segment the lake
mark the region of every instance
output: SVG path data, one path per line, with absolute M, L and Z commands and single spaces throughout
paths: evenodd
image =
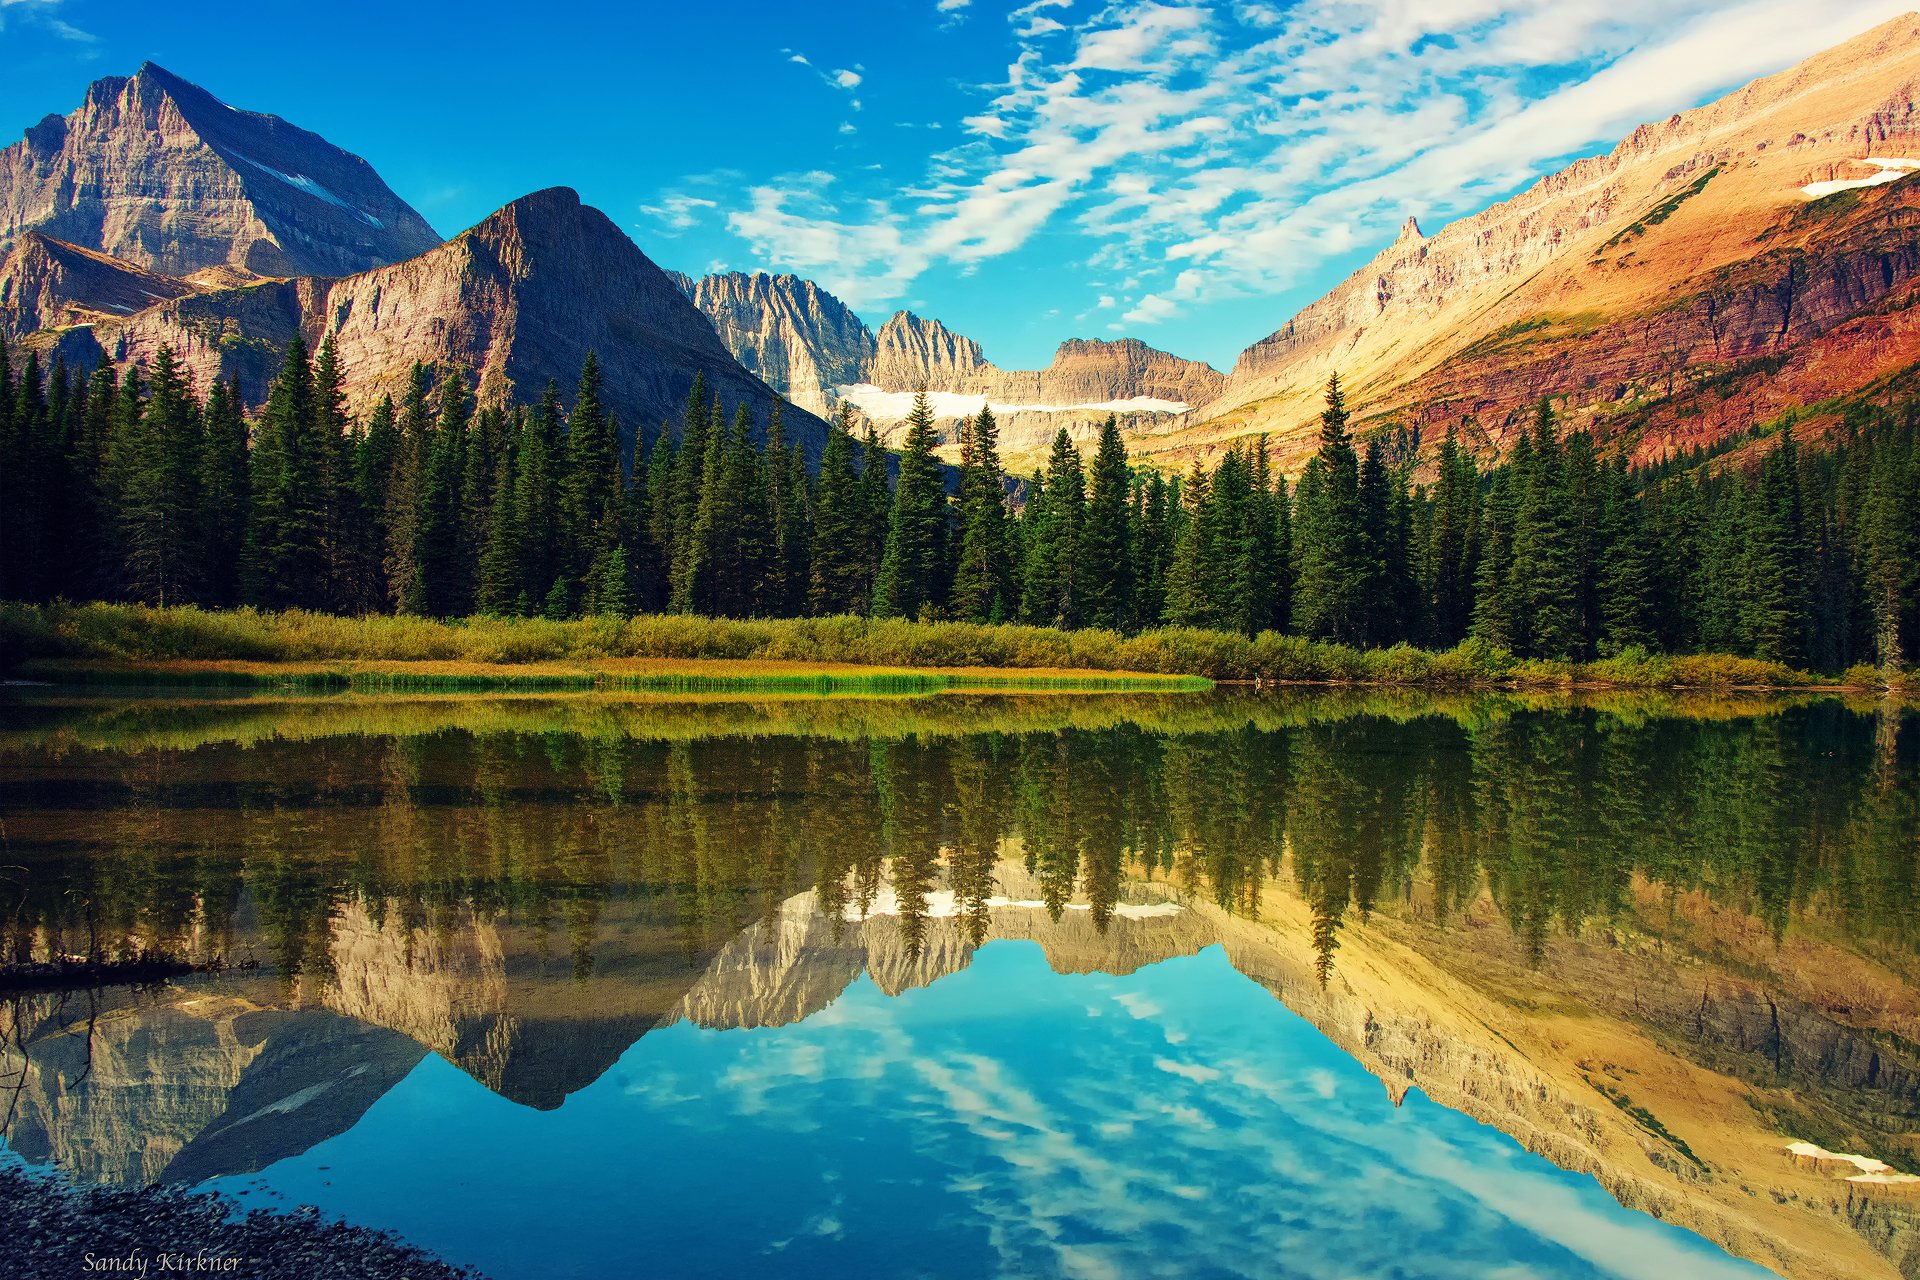
M 12 689 L 0 707 L 0 947 L 9 960 L 161 948 L 216 969 L 152 987 L 19 995 L 0 1002 L 0 1159 L 94 1183 L 209 1187 L 246 1206 L 301 1207 L 382 1229 L 493 1277 L 1161 1277 L 1900 1276 L 1920 1269 L 1920 715 L 1839 698 L 1426 696 L 1352 693 L 862 697 L 119 696 Z

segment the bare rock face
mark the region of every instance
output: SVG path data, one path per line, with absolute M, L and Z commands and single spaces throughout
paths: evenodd
M 1551 395 L 1564 420 L 1630 435 L 1642 461 L 1741 429 L 1791 403 L 1814 404 L 1910 362 L 1901 345 L 1913 240 L 1888 235 L 1886 219 L 1829 220 L 1823 236 L 1809 239 L 1805 214 L 1835 205 L 1895 203 L 1914 177 L 1826 198 L 1814 182 L 1863 181 L 1920 146 L 1920 14 L 1908 14 L 1702 107 L 1641 126 L 1605 155 L 1577 161 L 1509 199 L 1426 236 L 1412 219 L 1374 260 L 1241 354 L 1221 394 L 1190 416 L 1164 448 L 1192 454 L 1253 431 L 1272 432 L 1291 466 L 1308 450 L 1325 380 L 1338 370 L 1360 422 L 1397 419 L 1440 432 L 1451 425 L 1483 453 L 1498 453 L 1534 402 Z M 1761 360 L 1791 362 L 1805 373 L 1787 396 Z M 1730 398 L 1740 403 L 1701 435 L 1700 412 Z M 1787 250 L 1816 255 L 1819 261 L 1787 261 Z M 1696 405 L 1688 391 L 1713 387 Z
M 165 275 L 185 276 L 211 268 L 234 267 L 257 276 L 345 275 L 419 254 L 440 241 L 429 225 L 390 189 L 364 161 L 274 116 L 232 109 L 205 91 L 148 62 L 131 78 L 110 77 L 93 83 L 82 106 L 65 117 L 50 115 L 0 154 L 0 254 L 33 229 Z
M 1091 442 L 1109 412 L 1117 412 L 1131 429 L 1143 433 L 1215 398 L 1224 383 L 1223 375 L 1205 364 L 1170 355 L 1136 340 L 1073 339 L 1062 343 L 1047 369 L 1004 371 L 987 360 L 979 343 L 934 320 L 899 310 L 874 334 L 845 304 L 813 282 L 790 275 L 733 273 L 694 278 L 669 273 L 705 315 L 736 360 L 796 404 L 823 416 L 832 416 L 844 399 L 894 443 L 913 391 L 925 385 L 949 447 L 958 438 L 957 421 L 990 402 L 999 418 L 1003 453 L 1018 463 L 1045 451 L 1060 428 L 1081 443 Z
M 143 269 L 101 253 L 33 232 L 24 233 L 0 262 L 0 331 L 14 337 L 45 328 L 65 327 L 125 316 L 193 291 L 194 286 L 179 279 Z
M 741 365 L 799 406 L 824 417 L 833 411 L 832 388 L 864 381 L 877 353 L 875 335 L 844 303 L 812 282 L 792 275 L 728 272 L 697 280 L 671 273 L 692 302 L 706 315 L 723 342 Z
M 978 342 L 951 332 L 937 319 L 923 319 L 905 310 L 894 313 L 877 335 L 878 348 L 867 381 L 886 390 L 911 390 L 923 382 L 932 390 L 963 390 L 988 366 Z
M 636 429 L 677 423 L 695 376 L 701 373 L 728 408 L 745 403 L 762 423 L 779 398 L 765 383 L 742 369 L 680 288 L 600 212 L 582 204 L 571 189 L 552 188 L 518 199 L 451 241 L 412 259 L 342 278 L 303 278 L 189 295 L 60 339 L 71 360 L 150 361 L 162 346 L 170 346 L 203 386 L 212 376 L 239 377 L 244 398 L 260 403 L 295 331 L 312 347 L 331 334 L 347 381 L 349 409 L 365 415 L 386 393 L 399 394 L 413 362 L 473 370 L 482 402 L 505 403 L 537 398 L 550 378 L 570 390 L 589 351 L 598 353 L 604 380 L 603 395 L 629 440 Z M 818 457 L 825 424 L 798 411 L 786 414 L 788 435 Z

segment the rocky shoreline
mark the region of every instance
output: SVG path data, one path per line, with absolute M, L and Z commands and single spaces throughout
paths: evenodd
M 156 1274 L 205 1275 L 261 1280 L 484 1280 L 478 1272 L 448 1264 L 390 1234 L 327 1219 L 310 1206 L 288 1213 L 259 1210 L 236 1214 L 230 1200 L 177 1188 L 76 1187 L 14 1167 L 0 1169 L 0 1272 L 20 1280 L 60 1280 L 93 1275 L 146 1277 Z

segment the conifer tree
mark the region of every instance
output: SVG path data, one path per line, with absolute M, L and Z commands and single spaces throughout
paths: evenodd
M 953 611 L 960 619 L 979 622 L 1004 621 L 1012 616 L 1018 600 L 1014 589 L 1004 473 L 999 456 L 997 421 L 985 403 L 967 427 L 960 482 L 960 541 L 953 592 Z
M 1349 432 L 1343 392 L 1337 374 L 1329 377 L 1317 459 L 1319 466 L 1318 482 L 1312 495 L 1303 494 L 1295 510 L 1294 535 L 1298 564 L 1294 610 L 1296 625 L 1308 635 L 1344 642 L 1358 641 L 1364 633 L 1367 605 L 1364 595 L 1367 583 L 1359 493 L 1359 463 Z
M 200 527 L 203 600 L 212 606 L 227 607 L 239 601 L 241 560 L 245 545 L 246 515 L 249 508 L 249 463 L 247 433 L 236 388 L 217 378 L 209 390 L 204 413 L 204 431 L 198 469 L 198 486 L 203 515 Z
M 1602 653 L 1617 653 L 1629 647 L 1651 648 L 1656 642 L 1652 609 L 1650 548 L 1641 505 L 1633 493 L 1632 482 L 1623 461 L 1603 469 L 1599 539 L 1606 552 L 1595 579 Z
M 851 434 L 851 404 L 844 401 L 835 422 L 830 425 L 819 474 L 810 549 L 809 611 L 816 616 L 865 612 L 871 601 L 866 567 L 868 538 L 866 512 L 859 489 L 861 477 L 854 471 L 855 442 Z
M 1476 549 L 1478 477 L 1472 456 L 1459 448 L 1455 432 L 1450 427 L 1438 453 L 1430 529 L 1423 561 L 1422 579 L 1425 595 L 1426 640 L 1435 647 L 1448 648 L 1465 638 L 1473 615 L 1473 585 L 1477 568 Z
M 1022 521 L 1025 559 L 1020 599 L 1028 623 L 1069 628 L 1083 625 L 1080 558 L 1086 502 L 1085 479 L 1080 456 L 1063 427 L 1054 438 L 1045 479 L 1037 483 Z
M 565 469 L 558 388 L 551 379 L 524 425 L 516 459 L 515 490 L 522 560 L 521 587 L 529 602 L 538 602 L 543 611 L 555 601 L 554 585 L 560 583 L 559 600 L 571 600 L 559 539 L 561 486 Z
M 527 598 L 523 575 L 525 550 L 522 544 L 523 528 L 519 514 L 519 495 L 512 452 L 502 448 L 495 462 L 494 497 L 489 512 L 478 569 L 476 592 L 476 611 L 491 616 L 513 616 L 522 612 Z
M 1110 413 L 1102 425 L 1075 562 L 1082 570 L 1078 606 L 1085 625 L 1115 630 L 1131 630 L 1135 621 L 1135 598 L 1133 534 L 1130 515 L 1131 480 L 1126 449 L 1119 433 L 1117 416 Z
M 391 605 L 400 612 L 411 612 L 409 601 L 417 602 L 421 595 L 414 581 L 418 560 L 416 545 L 433 434 L 433 415 L 429 400 L 431 385 L 426 367 L 418 360 L 412 365 L 400 412 L 392 474 L 387 486 L 385 565 Z M 254 473 L 260 476 L 260 447 L 256 444 Z
M 1218 557 L 1214 543 L 1215 523 L 1212 512 L 1211 477 L 1196 458 L 1181 489 L 1182 515 L 1175 533 L 1175 543 L 1166 574 L 1165 621 L 1171 626 L 1208 628 L 1220 625 L 1213 580 Z M 1309 475 L 1316 474 L 1310 466 Z
M 330 566 L 327 549 L 331 503 L 327 482 L 331 469 L 327 446 L 319 437 L 312 372 L 304 342 L 294 335 L 260 421 L 253 459 L 250 513 L 244 571 L 244 594 L 249 601 L 270 608 L 326 608 L 330 594 Z
M 1521 490 L 1514 520 L 1512 574 L 1517 603 L 1525 619 L 1524 652 L 1532 656 L 1559 658 L 1581 656 L 1584 648 L 1578 617 L 1578 572 L 1570 527 L 1569 496 L 1550 402 L 1542 399 L 1535 416 L 1528 470 L 1520 476 Z
M 932 455 L 935 442 L 933 415 L 924 383 L 916 391 L 914 403 L 905 422 L 906 430 L 883 556 L 874 589 L 873 616 L 916 618 L 925 613 L 937 614 L 947 602 L 949 571 L 947 562 L 950 517 L 943 473 Z

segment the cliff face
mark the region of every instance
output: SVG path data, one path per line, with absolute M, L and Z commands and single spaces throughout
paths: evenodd
M 1003 455 L 1018 468 L 1040 460 L 1061 427 L 1080 443 L 1091 443 L 1108 413 L 1118 413 L 1127 428 L 1141 434 L 1164 431 L 1176 414 L 1212 400 L 1225 381 L 1212 367 L 1157 350 L 1137 340 L 1072 339 L 1062 343 L 1045 370 L 1003 370 L 988 361 L 979 343 L 934 320 L 899 310 L 875 334 L 835 297 L 811 282 L 789 275 L 727 273 L 696 280 L 674 272 L 674 278 L 743 366 L 803 408 L 830 417 L 844 400 L 894 444 L 916 388 L 927 386 L 948 458 L 957 457 L 958 422 L 989 402 L 999 421 Z
M 676 282 L 711 323 L 722 341 L 742 366 L 803 408 L 824 418 L 833 412 L 832 389 L 864 381 L 876 355 L 876 337 L 859 318 L 838 299 L 810 281 L 792 275 L 730 272 L 697 280 L 673 272 Z
M 1914 234 L 1879 219 L 1832 218 L 1834 205 L 1903 203 L 1910 178 L 1814 200 L 1831 180 L 1859 182 L 1886 169 L 1867 160 L 1912 157 L 1920 143 L 1920 15 L 1908 15 L 1702 108 L 1643 126 L 1607 154 L 1570 165 L 1513 198 L 1425 237 L 1411 219 L 1393 246 L 1241 356 L 1221 393 L 1155 448 L 1188 453 L 1252 431 L 1271 431 L 1294 463 L 1305 455 L 1326 377 L 1339 370 L 1359 418 L 1458 427 L 1488 452 L 1500 448 L 1541 395 L 1555 396 L 1563 416 L 1617 438 L 1640 460 L 1749 424 L 1744 415 L 1822 399 L 1905 364 L 1903 319 L 1830 341 L 1850 323 L 1904 309 Z M 1687 394 L 1708 384 L 1741 400 L 1737 417 L 1702 426 Z M 1804 368 L 1789 395 L 1771 395 L 1766 371 L 1742 365 L 1760 355 Z M 1819 260 L 1794 265 L 1782 253 L 1791 246 L 1812 251 Z M 1829 218 L 1819 239 L 1806 234 L 1809 214 Z
M 7 252 L 25 231 L 36 230 L 165 275 L 184 276 L 209 268 L 234 267 L 259 276 L 343 275 L 416 255 L 438 243 L 439 237 L 364 161 L 274 116 L 236 110 L 149 62 L 132 77 L 96 80 L 81 107 L 64 117 L 50 115 L 0 154 L 0 253 Z
M 331 333 L 347 380 L 349 409 L 365 415 L 385 393 L 398 395 L 414 361 L 473 370 L 483 402 L 536 399 L 550 378 L 570 390 L 589 350 L 599 354 L 605 397 L 629 440 L 635 428 L 677 423 L 694 376 L 701 372 L 728 408 L 745 403 L 763 423 L 777 395 L 740 367 L 680 289 L 602 213 L 584 205 L 570 189 L 554 188 L 522 197 L 458 237 L 413 259 L 342 278 L 306 277 L 192 294 L 57 339 L 71 360 L 150 361 L 162 345 L 171 346 L 203 386 L 212 376 L 239 377 L 244 397 L 259 403 L 296 330 L 313 347 Z M 817 457 L 825 426 L 805 413 L 787 414 L 788 433 Z
M 124 316 L 193 291 L 193 286 L 179 279 L 139 268 L 115 258 L 35 232 L 25 232 L 0 262 L 0 331 L 14 337 L 48 327 L 64 327 Z
M 950 331 L 938 319 L 923 319 L 903 309 L 888 319 L 877 336 L 877 353 L 865 380 L 886 390 L 910 391 L 924 381 L 930 390 L 966 391 L 987 366 L 979 343 Z

